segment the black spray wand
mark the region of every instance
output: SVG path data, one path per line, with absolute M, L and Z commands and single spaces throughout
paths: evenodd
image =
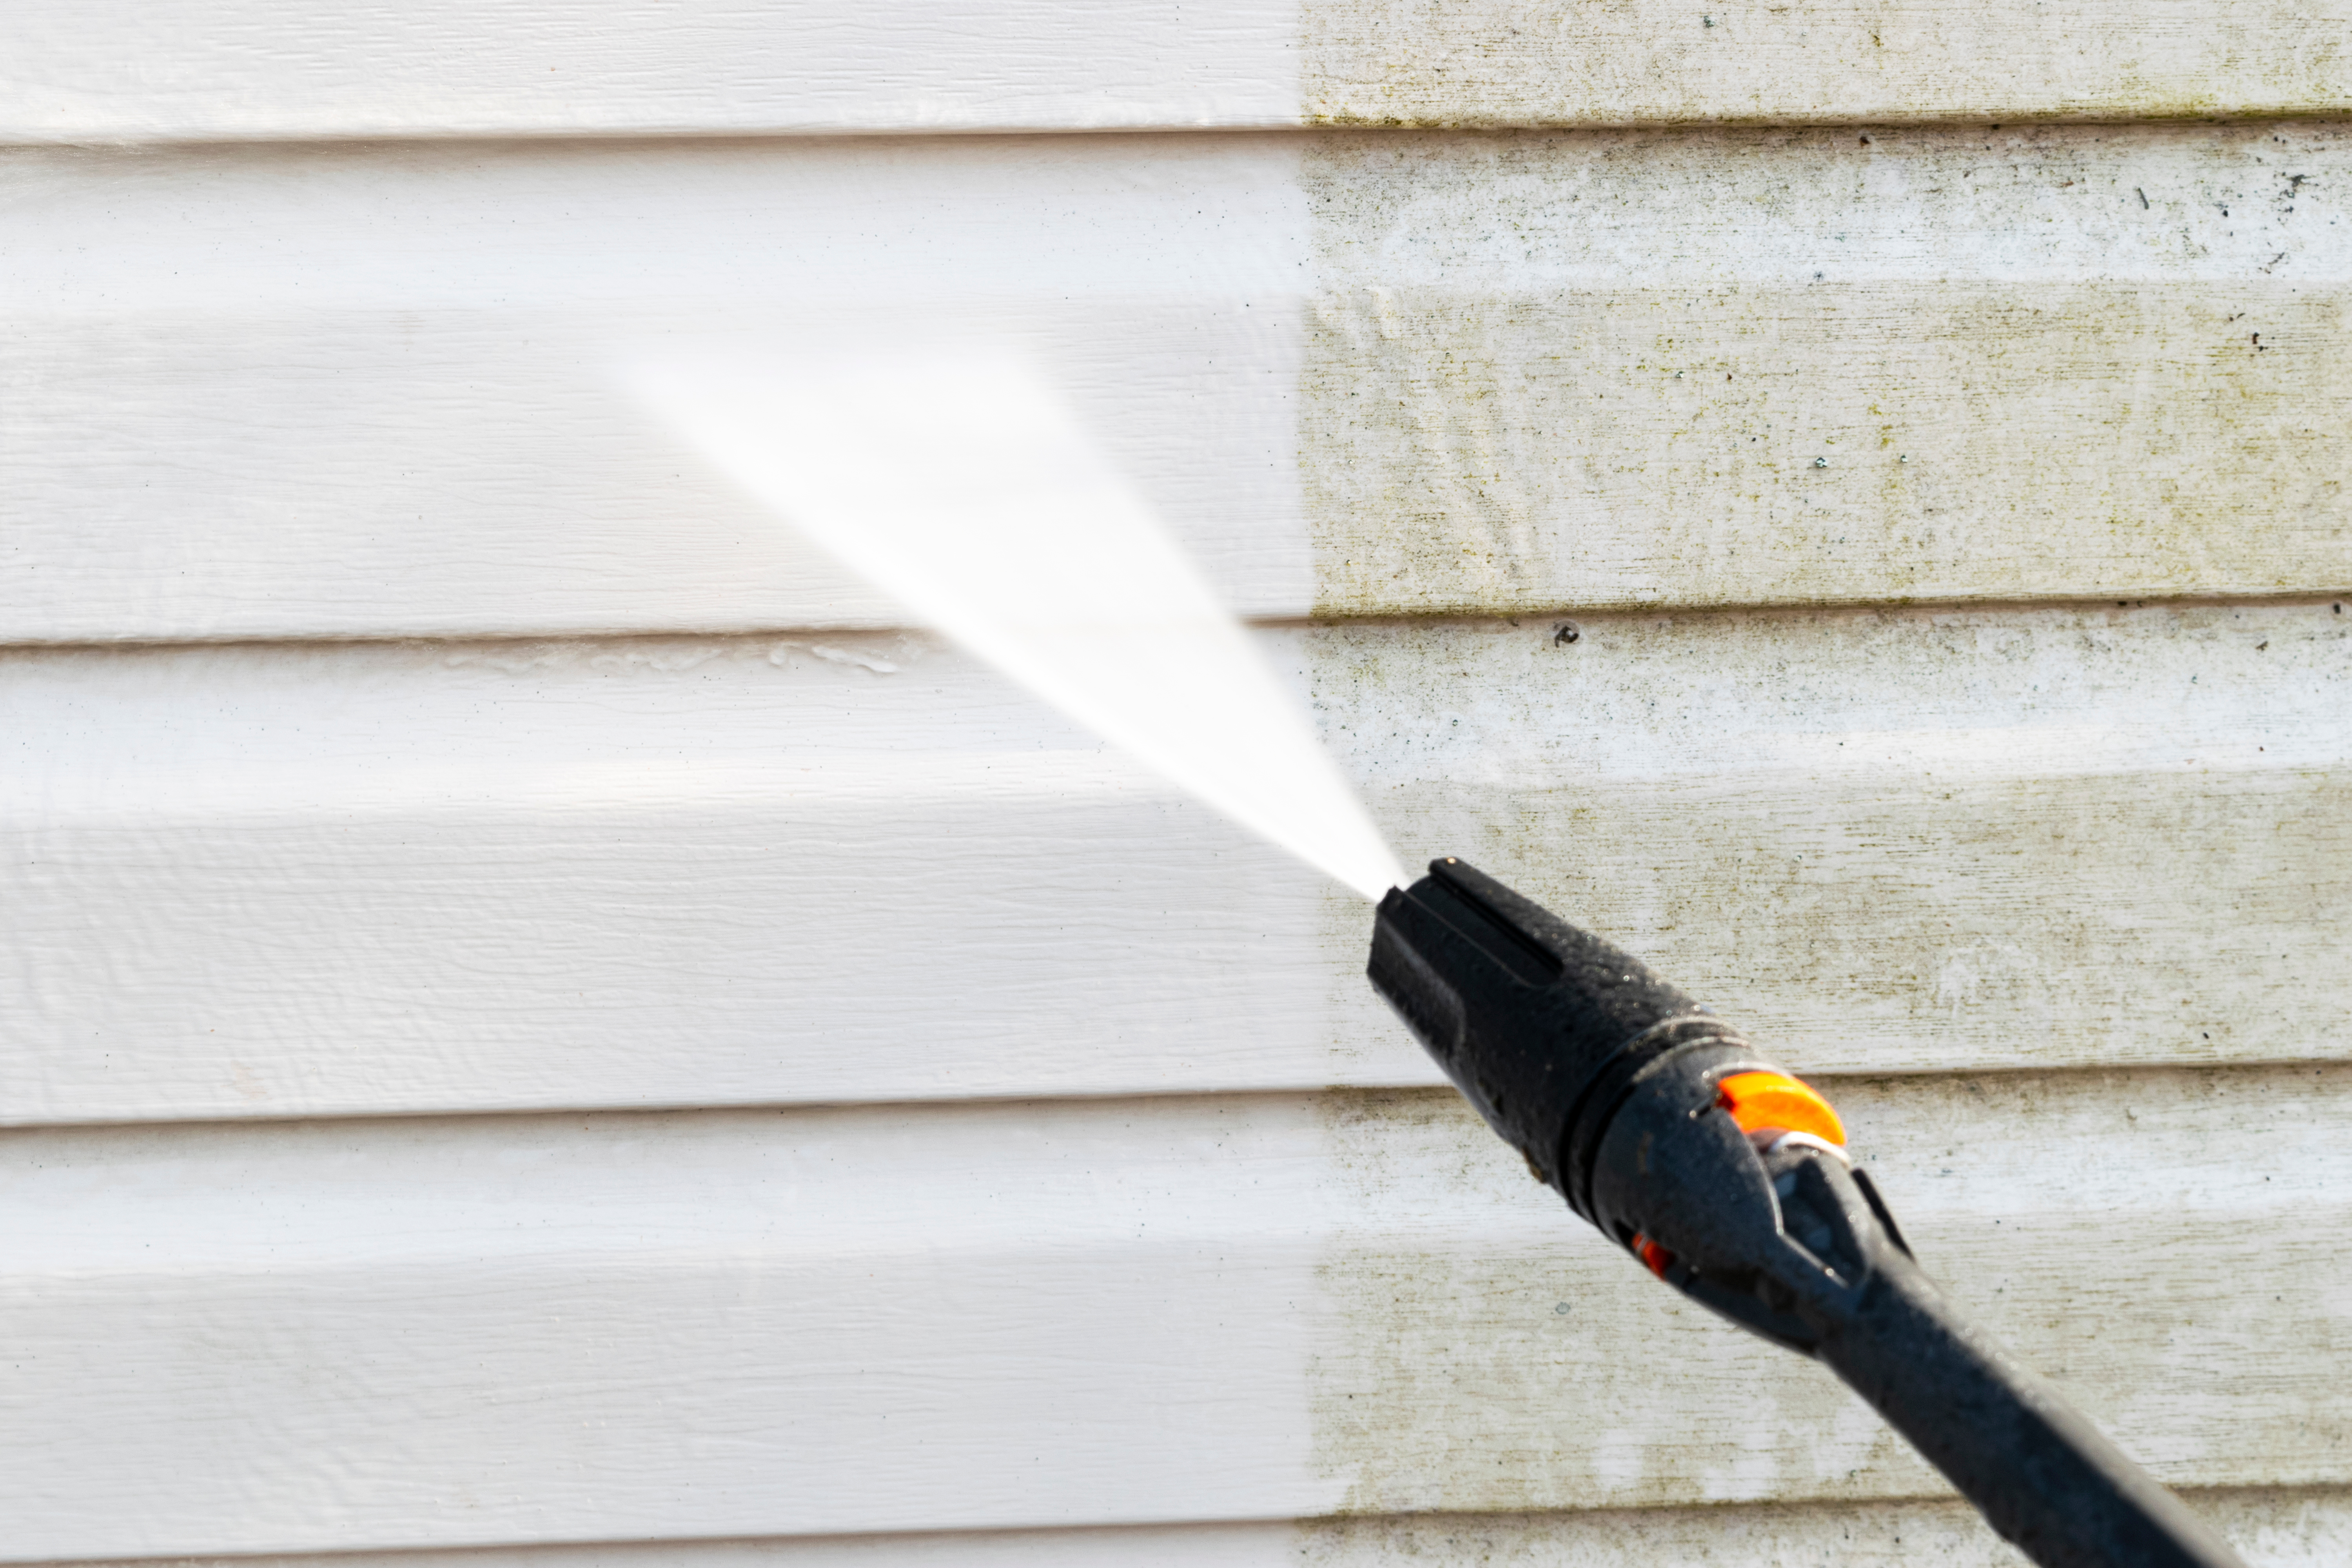
M 1826 1363 L 1954 1483 L 2000 1534 L 2045 1568 L 2243 1568 L 2231 1548 L 2038 1378 L 1964 1321 L 1917 1266 L 1883 1198 L 1845 1152 L 1843 1124 L 1818 1093 L 1764 1061 L 1738 1031 L 1634 960 L 1458 860 L 1443 859 L 1409 889 L 1389 891 L 1378 911 L 1369 975 L 1471 1103 L 1570 1205 L 1676 1289 L 1742 1327 Z

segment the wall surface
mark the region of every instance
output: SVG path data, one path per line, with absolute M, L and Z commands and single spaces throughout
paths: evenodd
M 1367 910 L 1155 782 L 819 559 L 635 411 L 615 367 L 649 345 L 1014 336 L 1033 345 L 1259 637 L 1406 858 L 1463 853 L 1657 962 L 1830 1091 L 1931 1270 L 2263 1565 L 2352 1559 L 2352 12 L 2315 4 L 32 4 L 0 22 L 0 1563 L 268 1560 L 311 1568 L 871 1568 L 885 1564 L 1988 1564 L 2019 1562 L 1839 1384 L 1691 1309 L 1565 1213 L 1471 1117 L 1361 983 Z

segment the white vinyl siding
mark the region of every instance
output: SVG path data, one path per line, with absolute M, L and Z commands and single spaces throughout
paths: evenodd
M 1111 754 L 798 544 L 629 404 L 616 370 L 645 347 L 907 331 L 1024 340 L 1242 612 L 1407 860 L 1461 853 L 1649 958 L 1832 1094 L 1931 1273 L 2265 1565 L 2352 1555 L 2352 1267 L 2338 1254 L 2352 1193 L 2352 146 L 2344 17 L 2269 5 L 1799 8 L 1013 5 L 312 8 L 252 3 L 90 13 L 43 3 L 0 22 L 0 1563 L 268 1560 L 306 1568 L 806 1568 L 942 1564 L 2013 1563 L 1931 1472 L 1822 1371 L 1705 1317 L 1572 1218 L 1463 1107 L 1362 981 L 1369 911 Z

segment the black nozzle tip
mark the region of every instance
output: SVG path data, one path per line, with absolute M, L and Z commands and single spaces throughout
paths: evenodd
M 1704 1007 L 1636 961 L 1454 856 L 1430 861 L 1428 876 L 1383 898 L 1376 917 L 1369 976 L 1445 1072 L 1493 1127 L 1557 1185 L 1566 1130 L 1587 1091 L 1625 1047 L 1664 1021 L 1706 1013 Z

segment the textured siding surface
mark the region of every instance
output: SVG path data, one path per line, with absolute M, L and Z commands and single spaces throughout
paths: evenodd
M 331 7 L 168 3 L 137 13 L 25 5 L 0 35 L 0 1561 L 423 1568 L 810 1568 L 892 1563 L 1727 1565 L 2018 1562 L 1828 1375 L 1705 1318 L 1571 1218 L 1461 1106 L 1360 980 L 1368 911 L 1133 768 L 841 574 L 665 437 L 617 389 L 633 353 L 730 342 L 853 344 L 876 329 L 1030 343 L 1236 605 L 1407 858 L 1462 853 L 1653 959 L 1830 1091 L 1930 1269 L 2266 1566 L 2352 1558 L 2352 1267 L 2336 1242 L 2352 1217 L 2352 17 L 2313 5 L 1734 6 L 820 5 Z
M 16 641 L 610 633 L 888 625 L 893 610 L 796 543 L 645 419 L 618 388 L 619 363 L 649 344 L 850 340 L 877 325 L 945 337 L 1019 334 L 1067 379 L 1097 429 L 1245 611 L 1267 616 L 2311 592 L 2352 585 L 2352 133 L 2325 121 L 2251 126 L 887 140 L 0 150 L 0 315 L 9 333 L 0 467 L 22 520 L 0 546 L 0 635 Z

